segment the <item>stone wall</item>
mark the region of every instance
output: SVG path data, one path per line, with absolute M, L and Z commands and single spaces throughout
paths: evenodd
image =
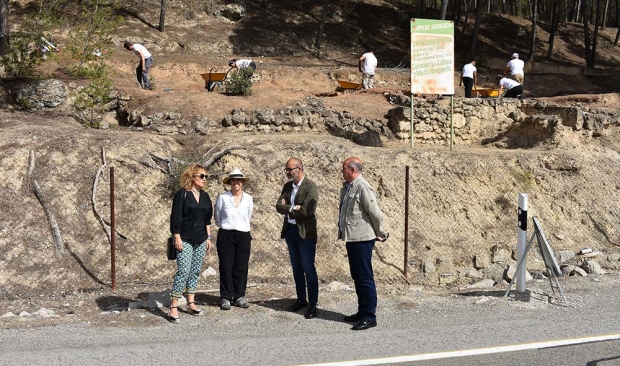
M 118 97 L 116 116 L 121 126 L 163 134 L 188 133 L 210 134 L 225 130 L 246 133 L 325 132 L 351 140 L 361 145 L 381 146 L 380 138 L 410 140 L 410 97 L 402 94 L 392 94 L 385 97 L 395 106 L 387 111 L 386 118 L 372 119 L 356 116 L 350 111 L 338 111 L 328 110 L 320 99 L 311 96 L 286 108 L 255 110 L 235 109 L 221 121 L 212 120 L 205 116 L 199 117 L 194 121 L 188 120 L 179 113 L 158 113 L 149 116 L 138 110 L 127 110 L 126 99 Z M 598 110 L 579 105 L 565 106 L 553 105 L 534 99 L 519 100 L 515 99 L 477 98 L 454 98 L 452 117 L 455 145 L 485 144 L 494 143 L 499 146 L 527 147 L 543 142 L 552 142 L 560 131 L 575 131 L 594 137 L 602 135 L 609 126 L 620 125 L 620 114 L 613 110 Z M 416 143 L 433 144 L 448 144 L 450 139 L 451 97 L 440 97 L 434 98 L 414 98 L 413 106 L 414 126 L 414 136 Z

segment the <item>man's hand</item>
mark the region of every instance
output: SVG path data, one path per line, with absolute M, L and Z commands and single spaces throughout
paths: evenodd
M 389 233 L 385 233 L 382 237 L 377 237 L 376 240 L 380 242 L 385 242 L 389 237 Z

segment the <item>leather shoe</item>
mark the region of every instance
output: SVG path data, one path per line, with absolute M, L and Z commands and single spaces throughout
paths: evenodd
M 297 300 L 295 303 L 290 306 L 289 306 L 287 310 L 291 312 L 296 312 L 301 309 L 308 307 L 308 302 L 306 301 Z
M 362 316 L 359 313 L 355 313 L 355 314 L 349 316 L 345 316 L 344 318 L 344 322 L 360 322 L 358 321 L 362 320 Z
M 317 317 L 317 310 L 316 306 L 309 306 L 304 316 L 307 319 L 312 319 Z
M 352 327 L 352 330 L 365 330 L 377 326 L 377 324 L 376 320 L 364 319 L 360 321 Z

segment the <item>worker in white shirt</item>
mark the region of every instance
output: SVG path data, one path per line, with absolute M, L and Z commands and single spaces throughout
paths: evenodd
M 464 66 L 463 69 L 460 81 L 459 86 L 464 85 L 465 91 L 465 98 L 472 98 L 472 90 L 477 83 L 477 70 L 475 66 L 476 62 L 473 60 Z
M 513 53 L 510 60 L 504 68 L 503 73 L 506 76 L 510 76 L 514 80 L 518 81 L 522 86 L 524 82 L 524 61 L 519 58 L 519 53 Z

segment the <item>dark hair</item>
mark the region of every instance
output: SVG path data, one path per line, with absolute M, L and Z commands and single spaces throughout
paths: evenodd
M 237 60 L 235 59 L 233 59 L 228 62 L 228 66 L 233 67 L 233 66 Z
M 125 41 L 124 44 L 124 48 L 128 50 L 133 46 L 133 44 L 129 42 Z

